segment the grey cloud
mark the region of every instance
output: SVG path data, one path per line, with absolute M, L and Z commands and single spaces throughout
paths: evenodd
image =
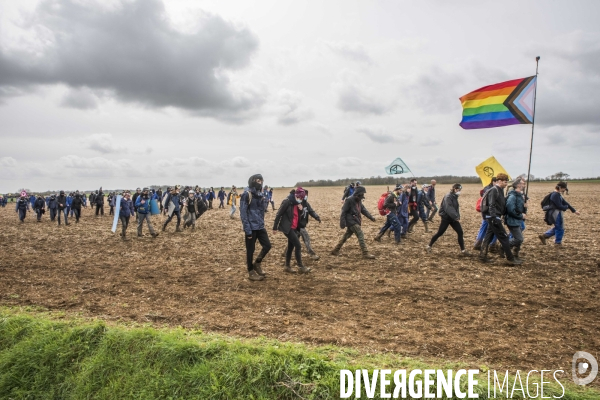
M 303 97 L 300 93 L 285 89 L 279 91 L 277 98 L 277 110 L 278 116 L 277 120 L 280 125 L 293 125 L 309 119 L 313 117 L 313 114 L 311 110 L 302 105 Z
M 58 159 L 56 166 L 59 171 L 66 171 L 73 176 L 86 177 L 100 177 L 104 178 L 115 177 L 138 177 L 142 175 L 132 160 L 124 159 L 112 160 L 102 157 L 85 158 L 75 155 L 68 155 Z
M 93 134 L 80 140 L 80 143 L 86 148 L 99 152 L 103 154 L 122 153 L 127 152 L 127 149 L 114 143 L 112 134 Z
M 334 88 L 337 92 L 338 98 L 337 105 L 342 111 L 366 115 L 367 114 L 381 115 L 388 111 L 389 107 L 385 105 L 379 100 L 375 98 L 374 90 L 368 87 L 361 82 L 358 75 L 350 71 L 342 71 L 339 81 L 334 84 Z
M 363 164 L 362 160 L 356 157 L 341 157 L 337 159 L 338 163 L 342 165 L 343 166 L 358 166 Z
M 373 62 L 371 58 L 362 44 L 358 43 L 338 42 L 329 42 L 329 41 L 324 44 L 335 54 L 349 60 L 361 63 L 372 64 Z
M 358 132 L 363 133 L 370 139 L 375 142 L 380 143 L 390 143 L 396 140 L 393 136 L 385 133 L 382 128 L 376 128 L 362 127 L 355 130 Z
M 119 100 L 149 107 L 176 107 L 197 115 L 236 121 L 264 103 L 263 89 L 234 83 L 228 72 L 245 68 L 258 47 L 258 39 L 248 28 L 236 26 L 216 15 L 205 13 L 199 19 L 197 29 L 192 33 L 180 32 L 172 26 L 166 14 L 164 4 L 159 0 L 142 0 L 122 1 L 115 7 L 108 9 L 96 3 L 71 0 L 42 0 L 31 17 L 30 29 L 49 33 L 50 38 L 44 38 L 46 43 L 37 53 L 28 49 L 10 49 L 5 45 L 0 52 L 0 90 L 5 92 L 17 89 L 25 90 L 36 85 L 63 84 L 73 88 L 87 87 L 93 90 L 106 90 Z M 67 105 L 91 103 L 71 98 L 65 100 Z
M 83 110 L 94 109 L 98 108 L 98 97 L 92 92 L 86 88 L 79 89 L 75 89 L 69 90 L 62 100 L 61 103 L 62 106 L 72 108 L 79 109 Z
M 1 157 L 0 160 L 0 165 L 1 167 L 12 168 L 17 166 L 17 164 L 16 160 L 12 157 Z

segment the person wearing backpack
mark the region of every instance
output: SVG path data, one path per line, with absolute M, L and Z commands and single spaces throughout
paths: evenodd
M 482 214 L 482 222 L 476 238 L 474 245 L 473 250 L 480 251 L 483 240 L 488 227 L 488 222 Z M 489 185 L 485 186 L 480 192 L 480 197 L 476 205 L 476 211 L 481 213 L 481 202 L 486 192 L 493 187 L 496 182 L 496 177 L 493 177 Z M 494 236 L 490 245 L 490 246 L 494 247 L 498 239 Z
M 264 224 L 265 204 L 262 198 L 262 186 L 264 181 L 261 174 L 255 174 L 250 177 L 248 181 L 248 186 L 244 191 L 240 199 L 240 217 L 245 236 L 246 260 L 249 280 L 254 281 L 261 281 L 265 279 L 266 274 L 262 269 L 262 262 L 264 258 L 269 252 L 271 248 L 271 243 L 266 229 Z M 262 248 L 257 258 L 253 261 L 254 254 L 257 240 L 260 243 Z M 231 197 L 236 197 L 235 186 L 232 187 Z
M 401 184 L 397 184 L 393 191 L 389 193 L 385 197 L 382 195 L 378 203 L 378 208 L 381 215 L 386 215 L 386 221 L 374 240 L 379 241 L 388 229 L 394 232 L 395 240 L 395 244 L 400 244 L 401 240 L 402 228 L 397 213 L 399 205 L 399 197 L 403 188 Z M 383 197 L 383 203 L 381 200 Z
M 355 184 L 352 182 L 345 188 L 342 199 L 342 204 L 348 197 L 352 196 L 355 190 Z
M 509 229 L 512 239 L 510 239 L 510 243 L 515 259 L 520 259 L 519 255 L 521 246 L 524 240 L 522 224 L 526 217 L 525 197 L 523 191 L 525 187 L 525 181 L 520 179 L 513 183 L 513 190 L 509 191 L 506 202 L 506 213 L 505 222 Z
M 472 255 L 465 249 L 462 227 L 460 223 L 460 215 L 458 199 L 461 193 L 462 185 L 455 183 L 451 190 L 443 199 L 439 209 L 439 213 L 441 218 L 441 222 L 438 231 L 431 239 L 429 244 L 426 249 L 427 253 L 431 253 L 433 244 L 443 235 L 449 226 L 451 226 L 458 236 L 458 241 L 461 251 L 460 256 L 468 256 Z
M 565 230 L 564 225 L 564 212 L 568 210 L 579 216 L 580 212 L 575 209 L 566 201 L 564 199 L 563 195 L 568 192 L 567 183 L 561 181 L 555 186 L 555 191 L 550 194 L 547 202 L 548 204 L 544 207 L 547 215 L 545 219 L 548 223 L 554 225 L 551 229 L 544 233 L 539 235 L 541 242 L 545 245 L 548 239 L 555 235 L 555 243 L 553 244 L 560 246 L 564 237 Z
M 336 246 L 331 253 L 333 256 L 338 256 L 342 246 L 352 235 L 356 235 L 362 252 L 362 257 L 366 259 L 375 259 L 375 256 L 370 254 L 366 245 L 363 232 L 361 228 L 362 218 L 362 214 L 375 223 L 376 219 L 369 213 L 367 209 L 363 207 L 362 202 L 365 198 L 366 190 L 364 187 L 360 186 L 355 189 L 354 194 L 346 199 L 342 207 L 340 218 L 340 229 L 346 229 L 344 234 Z
M 165 208 L 167 211 L 168 218 L 163 225 L 162 230 L 164 232 L 167 226 L 172 220 L 173 216 L 177 216 L 176 232 L 184 232 L 180 227 L 181 221 L 181 208 L 182 202 L 180 194 L 181 185 L 176 185 L 167 196 L 165 200 Z
M 515 258 L 511 251 L 508 236 L 503 226 L 501 217 L 505 215 L 506 209 L 504 190 L 508 183 L 508 175 L 503 173 L 499 173 L 496 178 L 496 182 L 494 186 L 485 193 L 481 203 L 482 214 L 488 222 L 488 226 L 479 255 L 481 262 L 488 262 L 488 256 L 489 246 L 493 236 L 496 236 L 502 247 L 503 254 L 506 255 L 507 263 L 511 265 L 518 265 L 523 264 L 521 260 Z

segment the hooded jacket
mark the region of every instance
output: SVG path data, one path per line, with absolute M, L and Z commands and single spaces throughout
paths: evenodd
M 81 210 L 81 208 L 83 204 L 83 199 L 81 195 L 75 195 L 72 200 L 71 207 L 73 209 L 77 210 Z
M 486 192 L 486 196 L 488 206 L 488 210 L 482 213 L 484 217 L 489 218 L 498 218 L 502 217 L 505 213 L 506 209 L 505 199 L 502 188 L 496 185 L 495 185 Z
M 258 191 L 254 188 L 246 187 L 240 199 L 240 216 L 242 223 L 243 229 L 246 235 L 251 235 L 252 231 L 264 229 L 264 217 L 266 206 L 266 204 L 263 200 L 262 191 Z
M 45 202 L 43 198 L 42 197 L 38 197 L 35 202 L 34 205 L 34 209 L 45 209 Z
M 524 205 L 524 197 L 523 193 L 518 192 L 515 190 L 509 192 L 508 197 L 506 201 L 506 216 L 505 221 L 507 226 L 511 227 L 515 227 L 520 226 L 522 219 L 523 221 Z
M 294 215 L 294 208 L 298 209 L 297 210 L 298 216 L 298 223 L 296 228 L 299 228 L 301 216 L 303 210 L 299 210 L 297 206 L 302 203 L 296 202 L 296 198 L 294 193 L 290 193 L 288 197 L 283 200 L 279 208 L 274 221 L 273 230 L 279 230 L 285 234 L 289 233 L 292 227 Z M 264 197 L 264 191 L 263 193 L 263 199 Z
M 64 194 L 62 195 L 57 196 L 56 200 L 58 205 L 58 209 L 60 210 L 64 210 L 67 206 L 66 202 L 67 200 L 66 196 Z
M 451 192 L 445 195 L 442 201 L 440 208 L 439 213 L 442 218 L 448 218 L 455 221 L 460 219 L 460 213 L 459 208 L 458 197 L 455 193 L 451 191 Z
M 362 201 L 358 199 L 358 195 L 366 193 L 366 189 L 361 186 L 355 188 L 354 194 L 346 199 L 342 207 L 340 218 L 340 229 L 349 228 L 355 225 L 361 225 L 362 220 L 361 215 L 365 215 L 368 219 L 374 220 L 370 213 L 362 206 Z

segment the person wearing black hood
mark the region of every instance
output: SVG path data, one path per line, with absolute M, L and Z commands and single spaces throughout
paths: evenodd
M 43 197 L 42 196 L 38 196 L 34 204 L 34 208 L 36 212 L 37 218 L 37 222 L 41 222 L 41 217 L 44 212 L 45 214 L 45 202 Z
M 412 218 L 409 223 L 407 231 L 408 233 L 412 233 L 414 225 L 419 221 L 418 202 L 419 192 L 417 184 L 417 179 L 414 178 L 410 180 L 410 182 L 408 203 L 409 207 L 409 213 Z
M 96 204 L 96 217 L 98 217 L 100 213 L 101 216 L 105 215 L 104 214 L 104 196 L 105 196 L 101 189 L 96 193 L 94 200 L 95 206 Z
M 308 202 L 308 190 L 304 189 L 305 193 L 304 199 L 301 204 L 303 208 L 302 208 L 298 223 L 298 227 L 297 234 L 302 237 L 304 244 L 309 255 L 311 259 L 315 260 L 319 260 L 320 258 L 316 253 L 312 247 L 310 237 L 306 227 L 309 221 L 309 216 L 315 219 L 321 224 L 321 218 L 314 210 Z M 283 253 L 282 257 L 286 256 L 288 248 L 287 247 Z M 291 194 L 295 194 L 295 188 L 289 193 Z M 267 206 L 268 209 L 268 203 Z
M 79 192 L 77 191 L 74 196 L 73 201 L 72 199 L 71 209 L 74 213 L 74 215 L 76 219 L 76 223 L 78 223 L 81 215 L 81 208 L 84 203 L 83 198 Z
M 353 234 L 357 236 L 362 253 L 363 258 L 368 259 L 373 259 L 376 257 L 369 253 L 364 239 L 364 235 L 361 228 L 361 223 L 362 221 L 361 214 L 364 215 L 372 221 L 375 222 L 375 218 L 369 213 L 367 209 L 363 207 L 362 202 L 365 198 L 366 190 L 363 186 L 357 186 L 353 195 L 346 199 L 342 207 L 340 218 L 340 228 L 342 229 L 346 228 L 346 231 L 334 249 L 331 253 L 332 255 L 337 256 L 343 245 Z
M 465 249 L 463 233 L 462 227 L 460 223 L 460 215 L 458 198 L 459 198 L 462 188 L 461 184 L 455 183 L 448 194 L 446 194 L 439 209 L 439 213 L 441 218 L 441 222 L 438 231 L 431 239 L 429 244 L 426 249 L 427 253 L 431 253 L 433 244 L 443 235 L 449 226 L 451 226 L 458 236 L 458 241 L 461 251 L 460 256 L 470 256 L 470 253 Z
M 63 214 L 64 215 L 65 225 L 69 225 L 68 220 L 68 214 L 66 206 L 66 203 L 67 199 L 65 195 L 65 192 L 61 190 L 58 197 L 57 196 L 58 214 L 58 224 L 60 227 L 61 223 L 61 214 Z
M 245 236 L 246 256 L 247 267 L 249 275 L 249 279 L 253 281 L 260 281 L 264 279 L 266 275 L 263 271 L 261 265 L 262 261 L 271 249 L 271 245 L 267 231 L 264 225 L 265 203 L 263 200 L 262 187 L 264 181 L 261 174 L 255 174 L 250 177 L 248 181 L 248 186 L 244 191 L 240 199 L 240 217 Z M 257 239 L 263 248 L 256 259 L 253 263 L 253 257 Z
M 274 233 L 280 231 L 286 236 L 288 240 L 284 271 L 290 273 L 294 272 L 291 268 L 291 256 L 294 252 L 298 268 L 298 272 L 303 273 L 308 273 L 311 268 L 306 268 L 303 264 L 301 256 L 301 246 L 299 238 L 299 222 L 301 218 L 301 214 L 304 210 L 302 203 L 306 194 L 303 188 L 298 188 L 283 200 L 275 217 L 273 229 Z
M 30 204 L 29 200 L 26 195 L 22 195 L 16 203 L 16 207 L 15 209 L 19 216 L 20 223 L 24 223 L 24 220 L 26 216 L 27 212 L 30 208 Z

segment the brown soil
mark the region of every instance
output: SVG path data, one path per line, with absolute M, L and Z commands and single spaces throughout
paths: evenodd
M 134 226 L 129 229 L 132 239 L 126 242 L 110 232 L 111 217 L 95 218 L 87 208 L 81 222 L 67 227 L 50 223 L 47 214 L 41 224 L 29 213 L 24 226 L 19 224 L 13 205 L 0 210 L 0 305 L 33 305 L 107 319 L 200 327 L 205 330 L 247 337 L 263 336 L 313 344 L 330 343 L 373 351 L 388 351 L 427 359 L 438 358 L 512 369 L 570 369 L 571 358 L 576 350 L 586 350 L 600 360 L 599 260 L 600 216 L 596 206 L 599 184 L 573 184 L 568 199 L 583 215 L 566 214 L 567 233 L 562 248 L 541 244 L 537 235 L 547 229 L 538 202 L 553 186 L 549 185 L 534 185 L 523 254 L 527 261 L 520 267 L 508 267 L 498 260 L 482 266 L 476 258 L 459 258 L 455 232 L 450 229 L 436 244 L 430 256 L 424 251 L 429 238 L 422 225 L 398 248 L 386 236 L 381 244 L 371 240 L 385 220 L 377 215 L 377 222 L 363 221 L 363 228 L 371 251 L 378 259 L 362 261 L 356 238 L 349 239 L 338 258 L 328 254 L 342 234 L 338 224 L 342 188 L 311 188 L 310 202 L 323 219 L 322 225 L 312 220 L 308 227 L 320 261 L 304 260 L 313 271 L 307 276 L 283 274 L 281 254 L 286 243 L 283 234 L 272 234 L 273 211 L 265 219 L 274 247 L 262 266 L 269 276 L 264 282 L 249 282 L 246 274 L 244 239 L 239 219 L 231 221 L 226 210 L 208 210 L 195 232 L 174 233 L 174 222 L 157 238 L 135 238 Z M 474 208 L 480 186 L 466 185 L 460 198 L 467 246 L 471 247 L 481 221 Z M 377 214 L 376 202 L 385 187 L 368 187 L 367 202 L 373 215 Z M 288 192 L 281 188 L 275 192 L 276 206 Z M 438 203 L 450 186 L 438 185 Z M 155 226 L 159 228 L 162 217 L 155 216 Z

